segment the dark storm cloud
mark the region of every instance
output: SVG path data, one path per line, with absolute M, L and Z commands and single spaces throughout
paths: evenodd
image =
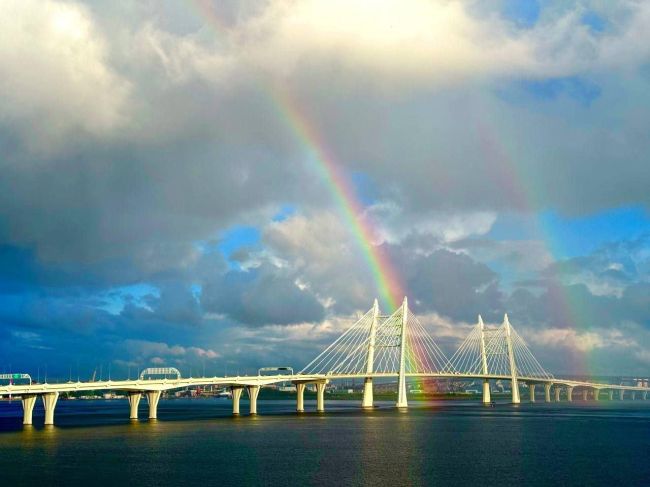
M 417 300 L 418 308 L 425 312 L 433 311 L 456 320 L 472 322 L 480 312 L 490 318 L 501 311 L 501 294 L 498 288 L 498 276 L 484 264 L 474 261 L 470 257 L 445 250 L 438 250 L 427 256 L 418 256 L 409 260 L 408 276 L 406 285 L 412 297 Z
M 258 268 L 245 271 L 229 271 L 221 279 L 207 283 L 203 288 L 201 301 L 206 311 L 226 315 L 242 324 L 256 326 L 271 324 L 278 324 L 282 325 L 306 322 L 316 322 L 324 319 L 324 308 L 309 290 L 299 288 L 291 277 L 283 274 L 282 270 L 268 264 L 265 264 Z
M 637 283 L 627 286 L 620 297 L 593 295 L 585 284 L 566 285 L 556 282 L 549 281 L 539 295 L 524 288 L 517 289 L 505 302 L 506 309 L 521 322 L 541 328 L 546 326 L 583 329 L 598 328 L 613 328 L 625 322 L 631 322 L 650 327 L 650 283 Z

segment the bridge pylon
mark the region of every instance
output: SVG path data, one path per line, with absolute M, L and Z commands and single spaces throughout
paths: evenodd
M 408 407 L 406 381 L 409 376 L 441 373 L 448 360 L 429 334 L 408 307 L 408 301 L 406 297 L 401 306 L 391 315 L 382 315 L 376 300 L 371 309 L 367 312 L 304 368 L 298 375 L 323 375 L 327 378 L 340 379 L 360 377 L 364 378 L 364 390 L 363 407 L 371 407 L 373 398 L 372 392 L 373 380 L 378 377 L 387 378 L 398 377 L 398 390 L 397 407 Z
M 511 380 L 512 400 L 512 404 L 520 404 L 520 398 L 517 374 L 517 370 L 512 339 L 511 328 L 507 314 L 505 314 L 503 326 L 505 331 L 507 349 Z
M 406 343 L 408 320 L 408 306 L 407 297 L 404 297 L 402 305 L 401 328 L 400 351 L 400 363 L 398 381 L 398 398 L 396 406 L 399 408 L 404 408 L 408 407 L 406 387 Z
M 485 327 L 481 315 L 478 315 L 478 325 L 480 332 L 480 342 L 481 364 L 483 374 L 487 376 L 488 372 L 487 359 L 485 343 Z M 490 385 L 489 379 L 485 378 L 482 385 L 482 400 L 483 404 L 491 404 Z
M 494 327 L 487 327 L 479 315 L 478 324 L 474 327 L 444 368 L 444 373 L 467 376 L 476 376 L 483 379 L 483 402 L 490 402 L 489 382 L 488 377 L 508 379 L 512 382 L 512 402 L 516 404 L 520 402 L 518 383 L 521 377 L 527 381 L 534 379 L 544 382 L 554 377 L 547 373 L 531 353 L 526 344 L 511 325 L 506 314 L 502 326 Z
M 370 328 L 367 352 L 367 358 L 366 371 L 367 375 L 364 380 L 364 387 L 362 404 L 362 408 L 373 408 L 373 380 L 372 375 L 374 368 L 374 359 L 376 336 L 376 332 L 379 316 L 379 309 L 378 300 L 375 298 L 372 310 L 372 320 Z

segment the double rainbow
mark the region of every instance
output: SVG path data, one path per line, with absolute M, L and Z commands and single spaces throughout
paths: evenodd
M 395 310 L 404 294 L 398 275 L 383 248 L 373 244 L 373 231 L 363 217 L 364 208 L 341 165 L 337 163 L 335 155 L 314 124 L 294 99 L 284 92 L 261 84 L 260 91 L 264 92 L 282 120 L 291 131 L 304 149 L 307 159 L 313 162 L 316 172 L 321 176 L 337 205 L 346 224 L 361 250 L 372 276 L 384 309 Z M 540 188 L 532 176 L 525 173 L 524 168 L 517 164 L 514 156 L 515 148 L 508 145 L 508 139 L 499 134 L 496 125 L 483 121 L 489 119 L 479 110 L 474 110 L 476 134 L 481 143 L 484 156 L 490 160 L 496 182 L 521 211 L 533 213 L 538 206 Z M 562 285 L 549 287 L 549 296 L 556 311 L 560 310 L 562 323 L 556 324 L 578 328 L 586 326 L 585 313 L 566 291 Z M 228 28 L 217 15 L 208 0 L 190 0 L 190 4 L 219 38 L 226 33 Z M 563 254 L 559 240 L 554 238 L 553 229 L 547 227 L 540 218 L 537 222 L 537 231 L 550 254 L 560 259 Z M 585 363 L 582 368 L 589 368 Z

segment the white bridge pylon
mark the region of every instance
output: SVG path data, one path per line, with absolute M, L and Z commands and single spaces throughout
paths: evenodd
M 363 407 L 372 407 L 372 377 L 398 375 L 398 407 L 407 407 L 406 390 L 406 375 L 433 375 L 442 373 L 449 361 L 430 335 L 408 307 L 407 297 L 402 304 L 392 315 L 384 315 L 380 314 L 377 299 L 371 309 L 303 369 L 299 374 L 310 375 L 351 376 L 365 376 Z
M 456 371 L 468 375 L 509 376 L 516 375 L 522 377 L 544 379 L 552 379 L 553 375 L 545 371 L 530 351 L 525 342 L 510 324 L 506 314 L 502 326 L 494 328 L 487 328 L 479 315 L 479 322 L 465 339 L 449 361 L 444 370 L 451 373 Z
M 495 327 L 486 327 L 479 315 L 477 324 L 449 360 L 408 307 L 407 297 L 402 304 L 392 315 L 381 315 L 376 299 L 372 308 L 304 368 L 298 375 L 324 376 L 333 378 L 365 377 L 363 407 L 373 407 L 372 379 L 376 377 L 389 376 L 398 376 L 398 407 L 407 407 L 406 378 L 415 376 L 476 378 L 483 380 L 483 402 L 490 403 L 490 379 L 507 379 L 511 381 L 513 403 L 520 403 L 518 380 L 523 379 L 529 382 L 537 380 L 548 381 L 553 379 L 552 375 L 546 372 L 531 352 L 523 339 L 512 327 L 506 314 L 502 325 Z
M 485 326 L 480 314 L 476 325 L 451 358 L 443 371 L 450 374 L 461 374 L 465 376 L 480 376 L 484 377 L 483 388 L 483 402 L 490 402 L 489 377 L 505 377 L 510 378 L 513 397 L 513 403 L 520 403 L 518 384 L 518 378 L 549 380 L 553 379 L 553 375 L 545 371 L 531 352 L 523 339 L 512 327 L 506 314 L 502 325 L 495 328 L 489 328 Z

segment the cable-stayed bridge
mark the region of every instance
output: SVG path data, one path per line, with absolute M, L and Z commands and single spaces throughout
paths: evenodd
M 621 401 L 627 392 L 632 399 L 646 399 L 649 389 L 647 380 L 641 380 L 634 385 L 610 384 L 558 378 L 547 372 L 532 354 L 524 340 L 511 325 L 506 314 L 502 326 L 487 328 L 479 315 L 478 322 L 450 359 L 446 356 L 410 309 L 406 297 L 401 305 L 392 315 L 382 315 L 375 300 L 373 307 L 299 372 L 266 376 L 209 377 L 183 378 L 176 369 L 146 369 L 138 379 L 130 380 L 29 384 L 11 384 L 0 387 L 0 395 L 20 396 L 23 407 L 23 424 L 32 424 L 33 411 L 37 398 L 42 397 L 45 413 L 45 424 L 54 424 L 54 413 L 59 394 L 68 392 L 101 390 L 126 391 L 130 406 L 130 419 L 137 419 L 139 403 L 143 394 L 147 397 L 150 419 L 156 419 L 158 402 L 163 391 L 195 386 L 214 385 L 228 387 L 232 390 L 233 414 L 239 414 L 241 395 L 246 388 L 250 402 L 250 414 L 257 414 L 257 397 L 262 386 L 284 382 L 294 382 L 297 392 L 297 412 L 304 411 L 304 390 L 309 383 L 315 385 L 317 394 L 317 411 L 324 411 L 325 385 L 332 380 L 360 378 L 364 380 L 362 408 L 373 408 L 373 379 L 397 378 L 397 408 L 408 408 L 406 380 L 414 378 L 469 379 L 482 381 L 483 387 L 482 402 L 490 405 L 490 380 L 510 381 L 512 403 L 520 404 L 520 385 L 525 384 L 528 388 L 530 401 L 534 403 L 536 386 L 544 386 L 544 401 L 559 400 L 563 391 L 567 401 L 572 401 L 574 389 L 581 391 L 583 399 L 599 400 L 605 390 L 612 401 L 616 390 Z M 146 378 L 150 374 L 171 372 L 175 377 L 158 379 Z

